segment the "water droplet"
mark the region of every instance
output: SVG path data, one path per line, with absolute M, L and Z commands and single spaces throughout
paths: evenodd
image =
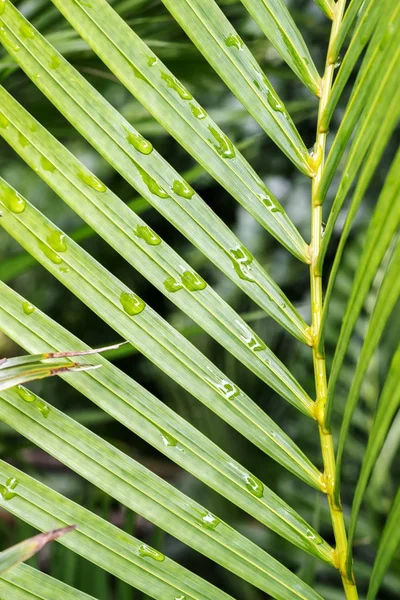
M 208 511 L 198 511 L 201 515 L 201 525 L 206 529 L 211 530 L 215 530 L 217 526 L 221 523 L 221 520 L 212 514 Z
M 268 90 L 268 94 L 267 99 L 268 103 L 272 109 L 276 112 L 286 113 L 283 105 L 279 102 L 278 98 L 275 97 L 271 91 L 272 90 Z
M 65 234 L 57 230 L 55 230 L 48 235 L 46 239 L 48 243 L 54 251 L 59 252 L 65 252 L 67 249 L 67 247 L 65 239 Z
M 237 248 L 231 249 L 227 252 L 228 256 L 232 260 L 233 266 L 236 272 L 241 279 L 249 281 L 255 281 L 251 274 L 251 264 L 253 260 L 253 257 L 249 251 L 243 246 L 238 246 Z
M 62 62 L 61 57 L 55 54 L 53 55 L 52 56 L 50 62 L 50 67 L 53 71 L 54 70 L 60 67 Z
M 35 311 L 35 307 L 30 303 L 27 301 L 25 301 L 22 303 L 22 307 L 23 311 L 26 315 L 30 315 L 31 314 Z
M 26 204 L 26 200 L 17 192 L 11 188 L 7 188 L 7 190 L 2 193 L 1 198 L 8 210 L 16 214 L 21 214 L 25 210 Z
M 226 380 L 222 380 L 221 383 L 215 384 L 212 385 L 217 388 L 220 392 L 221 391 L 224 396 L 226 400 L 231 400 L 236 397 L 240 394 L 239 388 L 234 384 L 231 382 Z
M 165 446 L 176 447 L 178 442 L 177 443 L 177 439 L 161 428 L 157 426 L 157 428 L 161 435 L 162 439 L 163 442 Z
M 38 399 L 35 405 L 43 416 L 44 418 L 48 418 L 48 417 L 50 410 L 49 406 L 42 401 Z
M 4 13 L 7 0 L 0 0 L 0 15 L 2 15 Z
M 30 403 L 35 401 L 36 399 L 36 395 L 27 389 L 20 385 L 18 385 L 16 389 L 19 396 L 25 401 Z
M 165 560 L 165 558 L 164 554 L 145 544 L 143 544 L 139 547 L 138 551 L 138 555 L 141 557 L 149 557 L 159 562 L 161 562 Z
M 334 63 L 334 69 L 336 69 L 341 65 L 342 59 L 339 55 Z
M 17 495 L 13 490 L 18 486 L 19 482 L 15 477 L 11 477 L 6 480 L 6 485 L 0 485 L 0 495 L 5 501 L 9 501 Z
M 309 540 L 313 541 L 316 545 L 320 545 L 323 543 L 323 539 L 318 534 L 318 533 L 309 529 L 306 530 L 306 535 Z
M 172 188 L 173 192 L 174 192 L 178 195 L 187 199 L 191 199 L 195 192 L 191 187 L 191 186 L 186 183 L 185 181 L 181 181 L 176 179 L 173 183 Z
M 46 171 L 50 172 L 54 172 L 55 171 L 55 167 L 54 164 L 49 161 L 46 157 L 42 155 L 40 159 L 40 161 L 42 168 Z
M 170 276 L 164 280 L 163 284 L 166 290 L 171 293 L 177 292 L 179 290 L 183 288 L 183 285 L 178 282 L 174 277 Z
M 126 138 L 129 144 L 133 146 L 136 150 L 146 155 L 150 154 L 153 150 L 153 145 L 140 134 L 136 132 L 132 132 L 126 130 L 127 136 Z
M 255 496 L 259 498 L 263 497 L 264 493 L 264 486 L 260 480 L 259 480 L 255 477 L 249 474 L 245 474 L 244 477 L 245 485 L 248 490 Z
M 22 23 L 19 29 L 20 34 L 22 38 L 29 39 L 33 39 L 35 36 L 35 32 L 33 28 L 27 23 Z
M 176 600 L 186 600 L 186 596 L 182 595 L 181 596 L 177 596 L 173 599 Z
M 2 41 L 3 45 L 8 48 L 15 52 L 17 52 L 20 50 L 20 46 L 11 39 L 8 33 L 5 29 L 5 28 L 1 26 L 0 28 L 0 32 L 2 36 L 3 40 Z
M 145 307 L 145 303 L 140 297 L 133 293 L 122 292 L 120 296 L 120 301 L 122 306 L 124 310 L 129 316 L 133 316 L 139 314 L 143 311 Z
M 265 194 L 260 194 L 257 196 L 259 199 L 270 211 L 272 213 L 278 212 L 284 214 L 284 210 L 280 204 L 276 201 L 268 194 L 264 193 Z
M 147 62 L 148 66 L 152 67 L 157 61 L 157 57 L 152 55 L 148 55 L 147 58 Z
M 23 147 L 25 147 L 29 145 L 29 141 L 20 131 L 18 134 L 18 138 L 19 144 Z
M 146 78 L 136 67 L 136 66 L 131 63 L 130 66 L 133 72 L 134 76 L 138 79 L 145 81 L 147 84 L 148 82 Z
M 78 177 L 87 185 L 91 187 L 95 190 L 99 192 L 105 192 L 107 188 L 106 187 L 101 181 L 91 174 L 87 173 L 83 171 L 78 171 Z
M 70 268 L 66 266 L 61 266 L 59 269 L 59 271 L 63 273 L 67 273 L 70 272 Z
M 42 242 L 39 242 L 39 248 L 48 259 L 55 264 L 60 264 L 63 262 L 62 260 L 54 250 Z
M 166 83 L 169 88 L 174 90 L 184 100 L 192 100 L 192 96 L 188 90 L 174 77 L 165 72 L 161 72 L 161 77 Z
M 161 244 L 161 238 L 149 227 L 145 225 L 138 225 L 134 231 L 134 234 L 138 237 L 142 239 L 148 244 L 153 246 Z
M 238 34 L 230 34 L 224 39 L 226 47 L 235 47 L 240 50 L 242 49 L 243 45 L 243 41 Z
M 321 222 L 321 237 L 323 237 L 326 229 L 326 224 L 325 222 Z
M 147 186 L 150 192 L 155 195 L 161 198 L 168 198 L 169 196 L 167 192 L 160 186 L 158 184 L 155 179 L 154 179 L 143 169 L 137 164 L 135 164 L 144 182 Z
M 206 118 L 207 114 L 205 110 L 201 107 L 193 104 L 191 102 L 189 106 L 194 117 L 200 120 Z
M 0 113 L 0 126 L 1 128 L 5 128 L 9 126 L 10 122 L 8 118 L 2 113 Z
M 183 284 L 187 290 L 192 292 L 201 290 L 205 289 L 207 285 L 203 278 L 199 275 L 197 273 L 187 270 L 182 273 L 181 278 Z
M 237 324 L 241 331 L 241 337 L 248 347 L 250 349 L 254 352 L 262 351 L 266 349 L 266 346 L 259 336 L 258 336 L 250 329 L 246 325 L 246 324 L 239 320 L 235 320 L 236 324 Z
M 322 146 L 318 143 L 316 143 L 310 152 L 309 161 L 310 166 L 316 171 L 321 164 L 323 157 L 323 150 Z
M 286 303 L 282 302 L 281 301 L 280 306 L 282 309 L 286 308 Z
M 209 125 L 208 129 L 214 138 L 217 142 L 217 144 L 211 143 L 217 151 L 220 156 L 227 159 L 235 158 L 235 150 L 233 145 L 229 138 L 223 134 L 213 127 Z

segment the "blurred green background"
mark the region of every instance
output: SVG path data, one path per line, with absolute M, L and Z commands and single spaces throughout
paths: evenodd
M 275 279 L 305 318 L 309 319 L 309 275 L 306 266 L 297 262 L 199 166 L 157 123 L 122 86 L 64 20 L 48 0 L 25 0 L 14 3 L 100 92 L 190 181 L 215 212 L 229 225 Z M 305 239 L 309 239 L 310 183 L 269 140 L 209 66 L 163 6 L 161 0 L 109 0 L 113 6 L 183 83 L 238 146 L 280 201 Z M 2 176 L 132 289 L 194 343 L 248 393 L 289 434 L 315 463 L 321 465 L 319 441 L 313 424 L 275 394 L 168 301 L 78 218 L 4 142 L 0 142 L 0 169 Z M 265 316 L 247 297 L 144 200 L 91 148 L 13 63 L 6 53 L 0 49 L 0 74 L 3 85 L 46 127 L 136 211 L 198 271 L 253 327 L 313 396 L 312 353 Z M 336 573 L 302 553 L 186 473 L 62 381 L 56 378 L 32 384 L 32 389 L 226 520 L 316 587 L 324 598 L 335 600 L 344 597 Z M 326 501 L 263 454 L 128 345 L 108 355 L 113 362 L 220 445 L 271 487 L 317 528 L 329 542 L 333 541 Z M 267 596 L 130 512 L 0 422 L 2 457 L 155 547 L 227 591 L 237 599 L 258 600 Z M 0 230 L 0 278 L 90 345 L 104 345 L 118 340 L 114 332 Z M 282 61 L 238 0 L 218 0 L 221 7 L 247 43 L 289 109 L 307 146 L 314 143 L 317 103 Z M 400 419 L 397 415 L 376 467 L 362 511 L 356 538 L 356 574 L 361 591 L 365 591 L 378 539 L 400 475 L 400 465 L 395 460 L 400 441 Z M 396 343 L 397 307 L 366 377 L 347 448 L 342 489 L 344 509 L 347 516 L 379 392 Z M 100 599 L 136 600 L 145 597 L 56 543 L 30 563 Z M 369 216 L 396 146 L 393 139 L 371 184 L 348 243 L 333 299 L 327 337 L 328 361 L 338 335 L 348 289 L 351 285 Z M 322 71 L 330 25 L 311 0 L 294 0 L 287 3 L 309 47 L 318 69 Z M 339 424 L 368 316 L 380 283 L 378 274 L 349 351 L 338 388 L 334 416 Z M 0 514 L 2 549 L 34 533 L 33 529 L 4 512 Z M 396 559 L 378 596 L 384 600 L 400 598 L 400 557 Z M 22 350 L 0 332 L 0 357 L 21 354 Z M 344 103 L 337 110 L 331 126 L 330 140 L 340 123 Z M 339 219 L 332 245 L 333 254 L 343 221 Z M 327 271 L 332 260 L 328 253 Z

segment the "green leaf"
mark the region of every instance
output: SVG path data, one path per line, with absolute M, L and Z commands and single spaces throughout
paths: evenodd
M 0 554 L 0 574 L 2 575 L 7 571 L 14 568 L 17 565 L 27 560 L 42 549 L 46 544 L 59 538 L 76 528 L 72 525 L 37 535 L 3 551 Z M 14 491 L 18 483 L 16 479 L 12 477 L 6 480 L 5 485 L 0 485 L 0 496 L 5 500 L 10 500 L 17 494 Z
M 203 327 L 214 332 L 220 326 L 217 321 L 226 321 L 224 327 L 230 329 L 232 323 L 240 323 L 239 327 L 246 331 L 245 324 L 231 308 L 208 286 L 201 295 L 192 293 L 181 284 L 182 273 L 192 273 L 191 267 L 169 246 L 136 214 L 110 190 L 104 187 L 99 203 L 99 191 L 81 181 L 83 172 L 87 180 L 101 182 L 61 144 L 24 110 L 4 89 L 0 87 L 0 101 L 3 117 L 8 122 L 1 132 L 4 138 L 22 157 L 52 188 L 55 192 L 122 256 L 148 279 L 163 293 Z M 225 227 L 217 234 L 206 234 L 206 228 L 210 232 L 218 231 L 219 219 L 209 210 L 211 219 L 203 218 L 199 212 L 198 223 L 205 221 L 206 226 L 201 230 L 205 246 L 210 256 L 218 266 L 223 265 L 226 273 L 256 300 L 288 330 L 303 341 L 309 342 L 308 327 L 283 293 L 236 237 Z M 214 240 L 224 238 L 224 246 Z M 24 145 L 19 142 L 24 131 Z M 176 282 L 172 287 L 169 282 Z M 200 237 L 195 230 L 196 238 Z
M 378 345 L 388 320 L 400 296 L 400 241 L 398 241 L 394 253 L 384 277 L 368 326 L 348 396 L 341 426 L 336 458 L 336 496 L 338 501 L 340 486 L 340 480 L 344 449 L 347 440 L 352 417 L 358 401 L 361 388 L 371 359 Z M 379 434 L 375 435 L 371 432 L 369 438 L 375 444 Z M 367 451 L 364 458 L 366 462 Z M 357 496 L 356 492 L 355 501 Z
M 106 2 L 98 0 L 95 15 L 92 10 L 90 17 L 77 4 L 62 2 L 58 8 L 63 12 L 68 11 L 68 17 L 82 36 L 88 39 L 105 63 L 150 112 L 196 159 L 209 172 L 273 235 L 302 261 L 309 263 L 309 253 L 307 245 L 272 194 L 233 144 L 195 101 L 182 98 L 188 93 L 152 52 Z M 155 151 L 145 157 L 127 142 L 127 130 L 135 137 L 137 132 L 47 43 L 38 33 L 27 43 L 19 34 L 20 25 L 27 22 L 8 4 L 2 18 L 7 36 L 0 37 L 7 45 L 7 39 L 14 39 L 20 49 L 16 52 L 9 43 L 6 47 L 35 83 L 82 134 L 144 197 L 172 222 L 185 235 L 190 234 L 190 228 L 182 218 L 182 210 L 173 221 L 169 215 L 172 210 L 171 203 L 149 190 L 153 179 L 170 198 L 175 200 L 174 209 L 181 203 L 187 211 L 199 204 L 199 197 L 194 195 L 190 203 L 172 189 L 175 180 L 182 184 L 181 178 Z M 55 55 L 61 65 L 56 69 L 50 69 L 49 65 Z M 73 98 L 67 92 L 72 78 L 74 82 Z M 141 168 L 138 172 L 132 170 L 132 161 Z M 100 29 L 92 19 L 101 19 Z M 41 77 L 34 79 L 39 72 Z
M 39 528 L 45 528 L 49 522 L 60 524 L 70 521 L 76 524 L 77 529 L 61 540 L 63 544 L 82 556 L 128 583 L 160 600 L 181 595 L 198 600 L 228 600 L 229 596 L 168 558 L 97 516 L 4 462 L 0 460 L 0 480 L 13 476 L 18 482 L 18 493 L 12 500 L 0 502 L 3 506 L 7 501 L 7 510 Z M 218 527 L 214 534 L 216 539 L 222 536 L 220 550 L 216 551 L 218 545 L 212 540 L 208 544 L 202 535 L 201 553 L 212 554 L 222 566 L 234 571 L 242 577 L 260 585 L 259 587 L 274 597 L 284 600 L 321 600 L 321 597 L 286 568 L 270 556 L 268 568 L 264 562 L 262 576 L 256 576 L 254 565 L 258 555 L 252 554 L 247 565 L 237 557 L 237 550 L 232 551 L 222 545 L 225 535 L 221 531 L 217 537 Z M 261 553 L 265 561 L 265 553 L 254 545 L 254 552 Z M 227 535 L 232 530 L 227 526 Z
M 0 577 L 0 594 L 8 600 L 60 600 L 95 600 L 94 598 L 53 578 L 48 575 L 41 572 L 26 565 L 21 564 L 17 567 L 13 568 L 11 572 L 7 572 Z
M 400 529 L 398 526 L 400 519 L 400 488 L 399 488 L 394 500 L 381 537 L 379 546 L 372 573 L 370 578 L 370 582 L 366 600 L 375 600 L 377 594 L 381 585 L 384 575 L 396 553 L 400 542 Z
M 394 356 L 382 390 L 374 420 L 369 436 L 368 444 L 365 452 L 359 477 L 354 495 L 349 527 L 349 544 L 351 549 L 353 543 L 360 509 L 365 493 L 370 475 L 376 460 L 384 442 L 394 416 L 400 407 L 400 388 L 399 384 L 400 374 L 400 343 Z M 350 549 L 348 557 L 348 568 L 352 561 L 352 553 Z M 399 261 L 397 256 L 397 279 L 399 271 Z M 397 539 L 397 544 L 400 540 L 400 535 Z M 382 538 L 386 535 L 383 531 Z M 389 516 L 387 523 L 391 520 Z M 393 521 L 398 524 L 399 521 Z
M 373 279 L 384 255 L 400 223 L 400 181 L 398 174 L 400 167 L 400 149 L 398 151 L 391 166 L 384 185 L 378 200 L 368 229 L 363 251 L 359 261 L 357 270 L 343 320 L 330 374 L 328 389 L 326 423 L 329 427 L 335 388 L 352 333 Z
M 211 552 L 219 545 L 236 552 L 241 562 L 247 562 L 251 556 L 255 571 L 253 576 L 262 582 L 264 565 L 268 565 L 269 557 L 247 540 L 206 509 L 135 461 L 112 446 L 50 405 L 48 415 L 45 420 L 33 403 L 22 403 L 21 391 L 10 390 L 1 394 L 0 413 L 2 420 L 12 426 L 24 436 L 86 479 L 129 508 L 201 552 L 208 546 Z M 266 512 L 264 519 L 265 524 L 292 543 L 332 564 L 333 550 L 303 519 L 275 494 L 253 477 L 240 487 L 240 494 L 245 498 L 239 503 L 244 504 L 249 493 L 253 496 L 252 502 Z M 244 473 L 244 468 L 236 464 L 227 456 L 228 465 L 236 480 Z M 185 452 L 179 441 L 162 432 L 164 437 L 177 452 Z M 36 401 L 43 404 L 44 400 L 36 396 Z M 215 448 L 215 453 L 221 454 L 220 448 Z
M 320 87 L 321 79 L 313 62 L 307 46 L 290 13 L 282 0 L 241 0 L 242 4 L 244 5 L 260 28 L 275 47 L 277 51 L 298 77 L 316 96 L 320 96 Z M 167 1 L 171 4 L 171 0 Z
M 320 8 L 323 13 L 331 19 L 333 19 L 335 8 L 335 2 L 332 0 L 313 0 L 318 7 Z
M 377 0 L 351 0 L 345 12 L 336 37 L 332 44 L 331 51 L 331 57 L 338 57 L 342 46 L 355 20 L 358 15 L 357 27 L 363 16 L 365 10 L 369 7 L 371 2 L 375 2 Z
M 214 0 L 163 0 L 164 4 L 222 79 L 264 130 L 278 146 L 303 173 L 312 176 L 313 170 L 307 150 L 283 103 L 251 53 L 237 32 Z M 119 43 L 118 36 L 114 34 L 115 42 Z M 89 17 L 93 11 L 85 10 Z M 68 9 L 64 14 L 70 18 Z M 101 17 L 96 21 L 101 24 Z

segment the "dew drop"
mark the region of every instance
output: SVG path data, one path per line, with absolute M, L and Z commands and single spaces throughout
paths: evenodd
M 70 268 L 66 266 L 61 266 L 59 269 L 59 271 L 63 273 L 67 273 L 70 272 Z
M 29 141 L 20 131 L 18 134 L 18 138 L 19 144 L 23 147 L 25 147 L 29 145 Z
M 36 395 L 27 389 L 20 385 L 18 385 L 16 389 L 19 396 L 25 401 L 30 403 L 35 401 L 36 399 Z
M 9 501 L 17 495 L 13 490 L 16 488 L 19 483 L 18 479 L 15 478 L 15 477 L 11 477 L 6 480 L 6 485 L 1 485 L 0 483 L 0 495 L 5 501 Z
M 48 235 L 46 239 L 48 243 L 54 251 L 59 252 L 65 252 L 67 249 L 67 245 L 65 239 L 65 234 L 57 230 L 55 230 Z
M 26 315 L 30 315 L 31 314 L 35 311 L 35 307 L 30 303 L 27 301 L 25 301 L 22 303 L 22 307 L 23 311 Z
M 145 81 L 147 84 L 148 82 L 145 76 L 137 69 L 135 65 L 131 64 L 130 63 L 131 70 L 132 68 L 133 73 L 136 78 Z
M 161 244 L 161 238 L 149 227 L 145 225 L 138 225 L 134 231 L 134 234 L 138 237 L 142 239 L 148 244 L 153 246 Z
M 42 168 L 46 171 L 50 172 L 54 172 L 55 171 L 55 167 L 54 164 L 49 161 L 46 157 L 42 155 L 40 159 L 40 161 Z
M 2 199 L 5 205 L 11 213 L 17 214 L 21 214 L 25 210 L 26 204 L 26 200 L 17 192 L 9 187 L 2 195 Z
M 147 62 L 148 66 L 152 67 L 157 61 L 157 57 L 152 55 L 148 55 L 147 58 Z
M 197 273 L 187 270 L 182 273 L 181 278 L 183 284 L 187 290 L 192 292 L 201 290 L 205 289 L 207 285 L 203 278 L 199 275 Z
M 158 184 L 155 179 L 154 179 L 143 169 L 137 164 L 135 164 L 144 182 L 147 186 L 150 192 L 155 195 L 161 198 L 168 198 L 169 196 L 167 192 L 160 186 Z
M 22 23 L 19 30 L 21 37 L 27 39 L 33 39 L 35 36 L 35 32 L 33 28 L 27 23 Z
M 126 139 L 127 139 L 128 143 L 134 147 L 138 151 L 146 155 L 150 154 L 153 150 L 153 145 L 140 134 L 135 132 L 126 131 L 127 135 Z
M 239 50 L 241 50 L 243 46 L 243 41 L 238 34 L 230 34 L 224 39 L 226 47 L 235 47 Z
M 195 192 L 194 191 L 185 181 L 182 181 L 175 179 L 172 186 L 172 191 L 178 195 L 187 199 L 191 199 Z
M 0 113 L 0 126 L 1 128 L 5 128 L 9 126 L 10 122 L 8 118 L 2 113 Z
M 326 229 L 326 224 L 327 223 L 323 222 L 321 224 L 321 237 L 323 237 Z
M 52 55 L 50 62 L 50 67 L 53 71 L 54 70 L 60 67 L 62 62 L 61 58 L 57 55 L 56 54 Z
M 6 486 L 11 489 L 15 489 L 17 486 L 19 482 L 17 478 L 13 477 L 9 477 L 6 482 Z
M 323 540 L 316 532 L 309 529 L 306 530 L 306 535 L 308 539 L 312 541 L 317 545 L 319 545 L 323 544 Z
M 157 426 L 157 428 L 161 435 L 163 443 L 166 446 L 172 447 L 176 447 L 178 442 L 177 443 L 177 439 L 161 428 Z
M 323 151 L 322 146 L 318 143 L 316 143 L 310 152 L 309 161 L 310 166 L 316 171 L 321 164 L 323 156 Z
M 251 274 L 251 264 L 253 260 L 253 257 L 249 251 L 243 246 L 238 246 L 237 248 L 231 249 L 227 252 L 228 256 L 232 260 L 233 266 L 237 274 L 241 279 L 249 281 L 255 281 Z
M 249 474 L 245 474 L 244 477 L 245 485 L 248 490 L 255 496 L 259 498 L 263 497 L 264 493 L 264 486 L 261 481 L 256 478 L 257 477 L 252 476 Z
M 342 59 L 339 55 L 334 63 L 334 69 L 336 69 L 341 65 Z
M 233 145 L 229 138 L 223 134 L 213 127 L 209 126 L 208 128 L 214 139 L 216 140 L 217 144 L 212 143 L 212 144 L 222 158 L 230 159 L 235 157 L 235 150 Z
M 266 345 L 257 335 L 253 335 L 247 344 L 249 348 L 250 349 L 254 352 L 258 352 L 262 351 L 266 349 Z
M 163 284 L 165 288 L 168 292 L 173 293 L 178 291 L 183 288 L 183 285 L 177 281 L 174 277 L 170 276 L 164 280 Z
M 120 296 L 120 302 L 124 310 L 129 316 L 133 316 L 139 314 L 143 311 L 145 307 L 145 303 L 140 297 L 133 293 L 122 292 Z
M 207 114 L 205 110 L 201 107 L 193 104 L 191 102 L 189 106 L 194 117 L 200 120 L 206 118 Z
M 139 547 L 138 551 L 138 555 L 141 557 L 149 557 L 159 562 L 161 562 L 165 560 L 165 558 L 164 554 L 145 544 L 143 544 Z
M 0 27 L 0 33 L 1 33 L 3 37 L 3 41 L 2 42 L 4 46 L 6 46 L 12 50 L 12 51 L 17 52 L 20 50 L 20 46 L 11 39 L 8 34 L 4 27 Z
M 269 209 L 271 213 L 279 212 L 280 213 L 284 214 L 284 210 L 280 204 L 276 201 L 272 199 L 270 195 L 265 193 L 266 194 L 262 194 L 258 195 L 259 200 Z
M 94 176 L 90 174 L 83 171 L 78 171 L 78 177 L 87 185 L 99 192 L 105 192 L 107 188 L 106 187 L 101 181 Z
M 231 400 L 239 395 L 239 390 L 236 385 L 231 382 L 224 380 L 222 382 L 216 385 L 216 388 L 222 392 L 224 396 L 227 400 Z
M 217 526 L 221 523 L 221 520 L 212 514 L 208 511 L 203 511 L 205 512 L 201 512 L 201 525 L 206 529 L 211 530 L 215 530 Z
M 186 600 L 186 598 L 183 594 L 182 596 L 175 596 L 174 600 Z
M 286 113 L 285 112 L 285 110 L 283 106 L 276 97 L 272 94 L 270 90 L 269 91 L 267 98 L 268 103 L 272 109 L 276 112 Z
M 62 260 L 54 250 L 42 242 L 39 242 L 39 248 L 48 259 L 55 264 L 60 264 L 63 262 Z
M 37 407 L 39 411 L 43 416 L 44 418 L 48 418 L 48 417 L 50 410 L 49 406 L 42 401 L 40 400 L 38 400 L 35 404 Z
M 167 87 L 174 90 L 183 100 L 192 100 L 192 96 L 188 90 L 174 77 L 165 72 L 161 72 L 161 77 L 166 83 Z

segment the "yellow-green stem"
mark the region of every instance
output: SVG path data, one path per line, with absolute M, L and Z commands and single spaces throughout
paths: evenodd
M 344 10 L 345 0 L 338 0 L 335 7 L 326 63 L 323 77 L 321 83 L 321 90 L 316 139 L 313 156 L 316 173 L 312 183 L 312 197 L 311 242 L 310 246 L 311 258 L 310 271 L 312 326 L 313 344 L 313 360 L 316 392 L 315 415 L 319 428 L 322 456 L 324 468 L 324 477 L 330 512 L 336 545 L 335 552 L 335 563 L 341 575 L 345 594 L 347 600 L 357 600 L 358 595 L 353 575 L 349 578 L 347 574 L 346 563 L 348 548 L 347 538 L 342 509 L 340 503 L 336 503 L 334 495 L 335 479 L 335 460 L 333 442 L 331 433 L 325 426 L 325 416 L 327 392 L 327 382 L 324 349 L 318 351 L 318 340 L 320 332 L 322 313 L 322 274 L 316 267 L 323 233 L 322 228 L 322 208 L 318 190 L 323 171 L 327 131 L 321 126 L 323 114 L 327 104 L 332 84 L 333 74 L 337 57 L 332 56 L 331 49 L 338 33 Z

